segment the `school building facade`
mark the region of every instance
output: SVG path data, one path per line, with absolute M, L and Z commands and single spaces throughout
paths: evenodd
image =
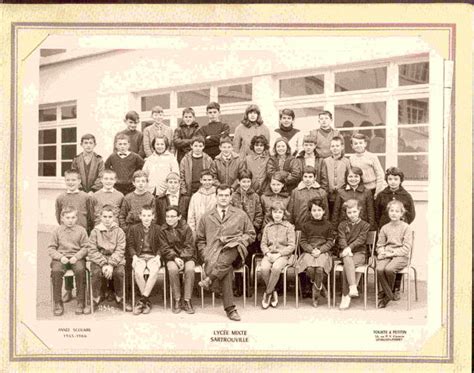
M 62 174 L 70 165 L 73 157 L 81 151 L 79 138 L 86 133 L 93 133 L 97 139 L 96 152 L 106 159 L 112 151 L 114 134 L 124 128 L 123 117 L 128 110 L 139 112 L 142 128 L 149 123 L 152 106 L 159 105 L 164 108 L 165 120 L 173 128 L 177 128 L 183 107 L 194 107 L 198 123 L 202 126 L 207 121 L 205 108 L 208 101 L 218 101 L 221 105 L 222 121 L 229 123 L 233 132 L 242 119 L 245 108 L 252 103 L 259 105 L 265 123 L 271 130 L 278 127 L 279 109 L 290 108 L 296 112 L 295 127 L 307 132 L 318 127 L 317 114 L 324 109 L 334 114 L 334 126 L 347 138 L 355 131 L 364 133 L 370 138 L 369 149 L 378 155 L 383 167 L 400 166 L 406 174 L 404 186 L 414 197 L 417 215 L 413 224 L 416 235 L 413 263 L 419 268 L 420 279 L 427 278 L 426 257 L 429 251 L 427 237 L 437 240 L 441 229 L 440 207 L 427 202 L 443 199 L 443 178 L 445 173 L 443 136 L 447 134 L 450 119 L 448 90 L 451 86 L 445 75 L 449 64 L 425 43 L 417 38 L 315 38 L 306 41 L 289 38 L 229 38 L 216 41 L 211 38 L 171 38 L 161 48 L 97 50 L 73 49 L 44 49 L 40 51 L 38 77 L 39 86 L 37 123 L 33 126 L 38 132 L 37 174 L 38 178 L 39 231 L 50 231 L 55 225 L 54 200 L 64 189 Z

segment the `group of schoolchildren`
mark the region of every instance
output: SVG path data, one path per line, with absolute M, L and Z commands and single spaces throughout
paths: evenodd
M 229 125 L 220 121 L 220 104 L 212 102 L 206 107 L 210 123 L 199 128 L 192 108 L 183 109 L 182 121 L 174 132 L 163 121 L 163 109 L 155 106 L 152 111 L 153 124 L 138 132 L 139 115 L 133 111 L 127 113 L 124 122 L 128 128 L 115 136 L 113 153 L 105 161 L 93 151 L 97 141 L 91 133 L 81 137 L 83 152 L 74 159 L 70 170 L 65 172 L 66 191 L 56 199 L 56 215 L 60 226 L 54 232 L 48 250 L 51 257 L 54 315 L 59 316 L 64 312 L 63 302 L 72 301 L 73 282 L 66 278 L 64 296 L 62 292 L 63 276 L 67 269 L 72 269 L 75 276 L 77 303 L 76 314 L 89 313 L 91 308 L 85 302 L 86 259 L 90 262 L 92 306 L 97 307 L 107 298 L 137 315 L 149 313 L 152 306 L 149 298 L 162 265 L 166 268 L 173 294 L 172 312 L 195 313 L 191 300 L 194 286 L 195 266 L 203 262 L 195 246 L 197 226 L 204 215 L 216 208 L 216 187 L 224 184 L 232 187 L 232 204 L 247 214 L 257 233 L 257 240 L 248 246 L 247 266 L 255 253 L 263 255 L 259 270 L 266 285 L 261 304 L 264 309 L 278 306 L 278 285 L 281 271 L 287 264 L 296 264 L 303 286 L 304 296 L 311 297 L 313 306 L 317 307 L 319 298 L 325 295 L 324 278 L 332 269 L 334 260 L 340 260 L 344 266 L 342 295 L 339 307 L 347 310 L 353 297 L 358 297 L 356 266 L 366 264 L 369 256 L 366 243 L 369 230 L 379 230 L 375 252 L 380 290 L 378 307 L 385 307 L 389 302 L 398 300 L 401 278 L 396 273 L 407 265 L 413 241 L 410 224 L 415 218 L 414 200 L 402 186 L 404 175 L 400 169 L 391 166 L 384 174 L 377 156 L 366 150 L 367 141 L 364 135 L 355 133 L 350 139 L 354 155 L 344 157 L 344 138 L 332 126 L 332 114 L 326 110 L 319 114 L 319 128 L 304 134 L 293 126 L 295 115 L 292 109 L 281 110 L 279 128 L 271 132 L 264 123 L 258 105 L 249 105 L 231 140 Z M 129 295 L 135 282 L 138 287 L 138 301 L 132 306 Z M 296 255 L 296 231 L 301 231 L 300 245 L 301 255 Z M 236 280 L 234 295 L 241 295 L 242 285 Z

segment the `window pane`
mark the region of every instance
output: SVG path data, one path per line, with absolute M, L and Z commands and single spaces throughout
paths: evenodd
M 61 159 L 66 160 L 71 160 L 75 157 L 76 153 L 76 145 L 62 145 L 61 150 Z
M 196 117 L 195 119 L 196 121 L 199 125 L 201 127 L 207 124 L 208 124 L 209 121 L 207 116 L 204 116 L 200 117 Z
M 38 149 L 39 153 L 38 156 L 39 160 L 56 160 L 56 146 L 40 146 Z
M 252 99 L 252 86 L 251 82 L 246 84 L 241 84 L 222 87 L 218 87 L 218 99 L 219 103 L 224 104 L 229 103 L 251 101 Z
M 73 106 L 66 106 L 61 108 L 61 119 L 65 120 L 70 119 L 74 119 L 78 116 L 75 115 L 77 114 L 75 105 L 71 105 Z
M 230 125 L 230 133 L 232 134 L 234 133 L 236 128 L 241 122 L 243 118 L 244 113 L 240 113 L 236 114 L 223 114 L 221 117 L 221 121 Z
M 429 132 L 429 127 L 425 126 L 426 127 L 421 127 L 399 128 L 399 140 L 398 142 L 399 146 L 398 152 L 428 152 Z
M 44 163 L 40 162 L 38 165 L 38 176 L 56 176 L 56 163 Z
M 62 162 L 61 165 L 61 176 L 64 176 L 65 171 L 69 170 L 72 164 L 72 162 Z
M 387 73 L 387 67 L 380 67 L 382 68 L 368 69 L 335 73 L 335 92 L 339 92 L 370 89 L 381 88 L 386 87 Z
M 403 155 L 398 155 L 398 166 L 404 173 L 406 180 L 428 180 L 428 156 L 426 155 L 407 156 Z
M 324 94 L 324 75 L 318 75 L 316 76 L 310 76 L 298 78 L 286 79 L 280 79 L 280 98 L 307 95 Z
M 164 109 L 169 109 L 170 107 L 170 94 L 161 94 L 157 95 L 141 97 L 141 110 L 144 111 L 151 111 L 154 106 L 160 106 Z
M 344 128 L 378 126 L 385 127 L 386 119 L 386 102 L 375 102 L 371 103 L 357 103 L 335 106 L 335 127 L 340 128 Z
M 380 153 L 384 154 L 386 151 L 386 129 L 372 129 L 370 130 L 356 130 L 352 131 L 350 130 L 346 131 L 344 130 L 339 131 L 344 139 L 344 150 L 346 154 L 350 154 L 354 152 L 351 145 L 351 138 L 352 134 L 357 133 L 361 133 L 367 136 L 367 145 L 366 150 L 370 151 L 370 152 L 379 154 Z
M 39 122 L 56 121 L 56 108 L 52 108 L 48 109 L 40 109 L 39 112 Z
M 77 140 L 77 136 L 76 132 L 77 132 L 75 127 L 71 127 L 69 128 L 63 128 L 61 129 L 62 133 L 62 143 L 75 143 Z
M 155 122 L 152 120 L 148 120 L 146 121 L 142 121 L 141 123 L 142 131 L 147 127 L 150 125 L 151 125 Z M 163 122 L 165 124 L 168 126 L 170 126 L 170 120 L 168 119 L 164 119 Z
M 47 130 L 40 130 L 39 133 L 39 144 L 55 144 L 56 142 L 56 129 L 49 129 Z
M 424 123 L 424 124 L 429 122 L 429 98 L 420 98 L 422 99 L 417 99 L 399 100 L 398 110 L 398 114 L 399 124 L 415 124 Z
M 358 133 L 357 132 L 356 130 L 346 130 L 340 129 L 342 130 L 339 130 L 341 135 L 344 139 L 344 150 L 345 154 L 349 154 L 353 153 L 353 150 L 351 144 L 351 137 L 354 133 Z
M 202 89 L 200 90 L 196 90 L 180 92 L 177 93 L 178 103 L 178 107 L 180 108 L 197 106 L 206 105 L 210 102 L 210 89 Z
M 317 108 L 299 108 L 293 109 L 295 116 L 294 127 L 301 130 L 306 132 L 315 129 L 319 128 L 318 114 L 323 111 L 323 107 Z
M 429 62 L 424 62 L 420 63 L 399 65 L 399 86 L 413 85 L 420 84 L 429 84 Z

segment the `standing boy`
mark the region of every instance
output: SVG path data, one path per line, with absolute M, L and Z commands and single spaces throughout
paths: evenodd
M 335 137 L 340 135 L 339 132 L 332 127 L 333 120 L 332 113 L 328 111 L 323 111 L 318 115 L 320 128 L 310 131 L 310 135 L 314 137 L 316 141 L 316 151 L 319 155 L 323 159 L 331 156 L 330 146 L 331 140 Z
M 153 154 L 154 150 L 151 145 L 154 138 L 161 136 L 166 136 L 170 145 L 169 151 L 174 154 L 173 143 L 173 132 L 171 128 L 163 122 L 164 118 L 164 112 L 161 106 L 155 106 L 152 110 L 152 118 L 154 123 L 143 130 L 143 146 L 146 158 Z
M 199 124 L 195 120 L 195 113 L 193 109 L 189 107 L 184 109 L 182 113 L 182 120 L 177 129 L 175 129 L 174 134 L 173 142 L 174 146 L 177 151 L 177 160 L 179 164 L 183 157 L 191 150 L 191 146 L 194 136 L 196 136 L 199 129 Z
M 302 149 L 303 146 L 302 141 L 302 132 L 298 129 L 294 127 L 295 114 L 293 110 L 286 108 L 281 110 L 280 117 L 279 128 L 275 129 L 271 134 L 270 147 L 272 150 L 277 139 L 282 137 L 286 139 L 288 144 L 292 151 L 291 155 L 299 153 Z
M 216 197 L 216 189 L 214 185 L 214 177 L 208 169 L 206 169 L 201 172 L 200 181 L 201 186 L 197 192 L 192 195 L 189 206 L 187 220 L 188 224 L 195 235 L 200 220 L 203 215 L 215 207 L 217 202 Z
M 155 200 L 156 210 L 156 223 L 161 226 L 166 223 L 165 217 L 167 208 L 172 205 L 178 206 L 179 211 L 179 215 L 185 220 L 187 219 L 188 209 L 189 205 L 190 197 L 182 194 L 180 191 L 180 176 L 176 173 L 172 172 L 167 175 L 166 180 L 166 189 L 164 193 L 157 196 Z
M 81 137 L 81 147 L 83 148 L 83 152 L 76 156 L 73 160 L 71 166 L 71 170 L 78 171 L 81 181 L 80 189 L 87 193 L 91 194 L 102 188 L 101 179 L 104 168 L 104 163 L 102 157 L 94 152 L 94 149 L 96 145 L 96 140 L 93 134 L 86 134 Z
M 115 147 L 117 135 L 123 134 L 128 136 L 130 142 L 130 146 L 129 150 L 139 155 L 143 158 L 145 154 L 143 148 L 143 135 L 137 128 L 139 121 L 139 116 L 137 112 L 133 111 L 128 111 L 125 116 L 124 122 L 127 127 L 126 129 L 121 131 L 117 133 L 114 139 L 114 152 L 116 151 Z
M 209 123 L 198 130 L 198 134 L 204 137 L 205 141 L 205 147 L 204 151 L 213 159 L 219 154 L 220 148 L 219 150 L 220 140 L 223 137 L 228 137 L 230 133 L 230 128 L 228 124 L 224 123 L 219 120 L 220 114 L 220 104 L 216 102 L 211 102 L 206 106 L 206 111 L 209 119 Z
M 216 184 L 225 184 L 230 185 L 234 189 L 237 187 L 238 183 L 237 179 L 240 172 L 244 170 L 244 163 L 238 154 L 233 151 L 233 147 L 231 137 L 224 137 L 220 139 L 219 148 L 221 152 L 215 157 L 213 165 L 211 164 L 210 170 L 216 180 Z
M 323 158 L 319 154 L 316 150 L 316 143 L 317 141 L 315 137 L 311 135 L 307 135 L 303 137 L 303 150 L 298 154 L 296 158 L 300 161 L 302 170 L 306 166 L 311 166 L 315 168 L 316 172 L 316 180 L 325 191 L 328 192 L 328 173 L 326 165 Z
M 103 207 L 106 205 L 112 206 L 114 213 L 114 221 L 118 224 L 118 217 L 120 209 L 124 196 L 121 192 L 117 191 L 114 187 L 117 178 L 115 171 L 109 169 L 105 169 L 102 178 L 102 189 L 94 193 L 92 197 L 92 203 L 94 214 L 94 227 L 102 221 L 100 215 Z

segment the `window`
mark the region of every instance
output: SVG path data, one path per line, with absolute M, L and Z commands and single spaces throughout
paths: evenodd
M 403 86 L 421 84 L 429 84 L 429 62 L 420 62 L 422 63 L 407 64 L 399 65 L 399 86 Z
M 170 95 L 168 94 L 157 94 L 159 95 L 147 96 L 141 97 L 141 111 L 151 111 L 153 107 L 157 106 L 161 106 L 164 109 L 169 109 L 170 107 Z
M 70 168 L 73 159 L 77 152 L 77 132 L 76 121 L 77 115 L 76 108 L 76 104 L 68 104 L 58 105 L 39 108 L 39 134 L 38 141 L 39 145 L 38 152 L 38 176 L 49 177 L 54 177 L 63 176 L 65 171 Z
M 285 79 L 280 79 L 280 98 L 299 96 L 311 95 L 322 94 L 324 93 L 324 75 L 316 75 L 314 76 L 309 76 L 297 78 Z
M 227 86 L 218 87 L 218 102 L 221 104 L 225 104 L 243 102 L 248 102 L 252 100 L 252 86 L 251 82 L 246 84 L 242 84 Z
M 342 92 L 349 91 L 373 89 L 386 87 L 387 81 L 387 69 L 385 66 L 380 68 L 366 69 L 361 70 L 338 72 L 335 75 L 335 92 Z
M 210 89 L 200 89 L 198 90 L 193 90 L 181 92 L 177 92 L 177 99 L 178 101 L 177 106 L 180 108 L 192 107 L 197 106 L 207 105 L 210 101 Z

